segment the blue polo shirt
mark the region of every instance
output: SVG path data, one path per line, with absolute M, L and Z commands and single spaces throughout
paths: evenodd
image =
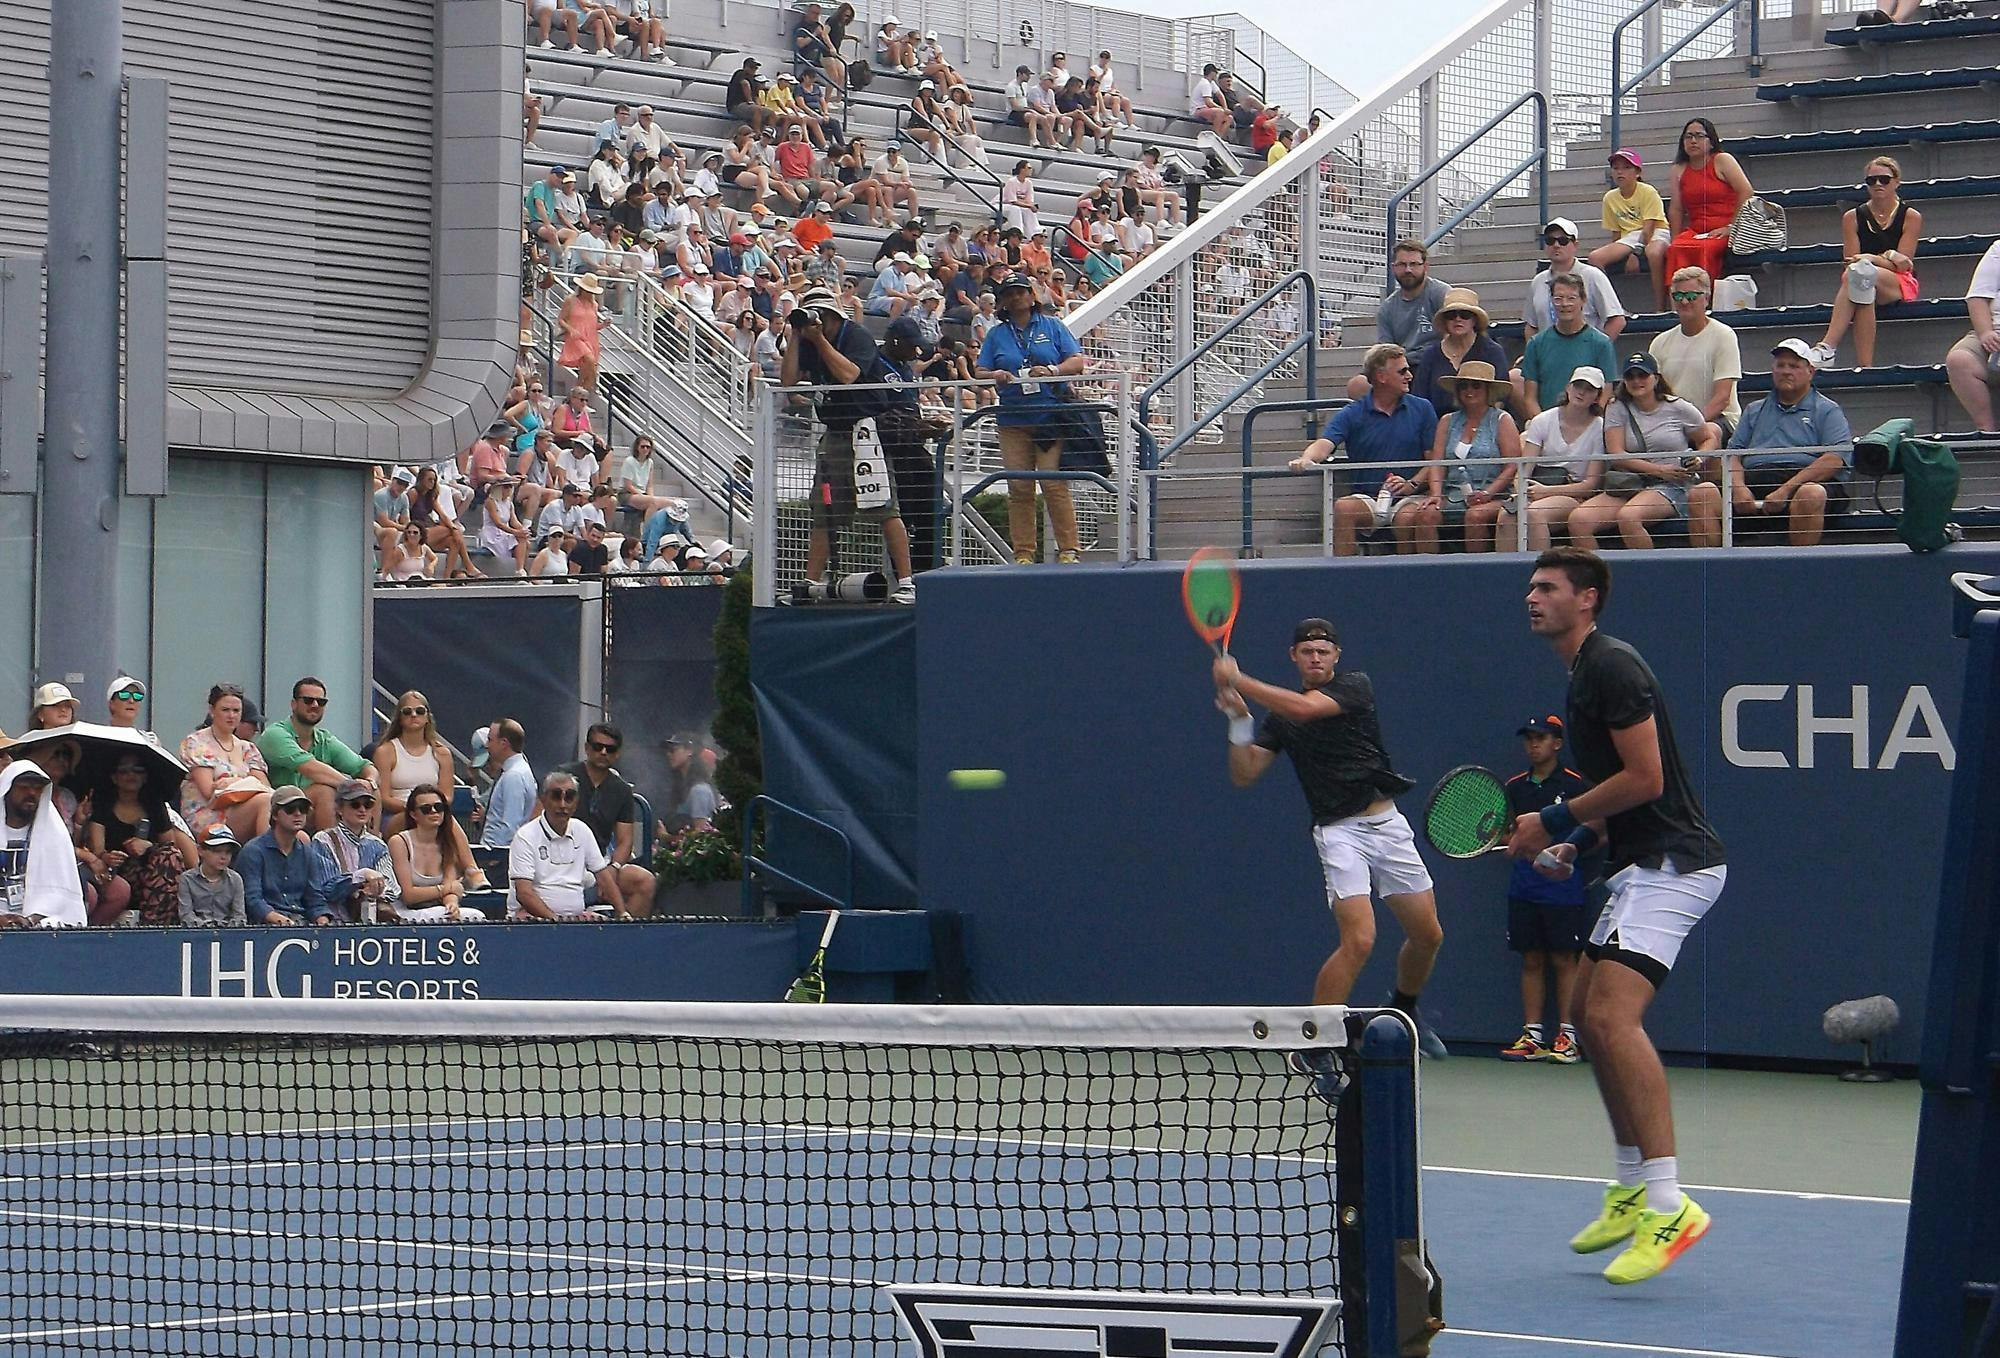
M 1745 452 L 1742 461 L 1745 470 L 1770 469 L 1798 470 L 1816 460 L 1820 453 L 1786 450 L 1834 445 L 1849 470 L 1852 464 L 1852 435 L 1849 423 L 1840 405 L 1811 388 L 1795 406 L 1782 405 L 1774 392 L 1748 406 L 1732 437 L 1729 448 Z M 1836 479 L 1846 481 L 1851 473 L 1845 468 Z
M 1076 338 L 1060 319 L 1037 312 L 1024 327 L 1004 319 L 996 322 L 983 341 L 978 360 L 979 368 L 1021 373 L 1028 367 L 1052 367 L 1081 352 Z M 1037 381 L 1037 391 L 1026 393 L 1018 383 L 1001 386 L 997 423 L 1001 428 L 1040 425 L 1067 399 L 1068 382 Z
M 1392 412 L 1383 413 L 1370 395 L 1349 403 L 1328 420 L 1320 437 L 1347 450 L 1349 460 L 1358 463 L 1387 462 L 1414 463 L 1424 458 L 1430 449 L 1438 418 L 1435 408 L 1426 398 L 1405 394 Z M 1380 491 L 1388 470 L 1357 469 L 1353 474 L 1352 492 L 1372 497 Z M 1406 466 L 1399 474 L 1413 476 L 1415 468 Z

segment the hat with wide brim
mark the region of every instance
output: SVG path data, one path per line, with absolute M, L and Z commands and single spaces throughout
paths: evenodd
M 1511 383 L 1509 379 L 1497 376 L 1492 365 L 1482 360 L 1464 363 L 1456 373 L 1440 378 L 1438 385 L 1441 391 L 1455 394 L 1459 385 L 1466 383 L 1479 383 L 1486 386 L 1491 395 L 1503 396 L 1511 392 Z
M 1433 317 L 1433 324 L 1439 330 L 1443 330 L 1445 317 L 1452 312 L 1466 312 L 1474 316 L 1478 329 L 1484 331 L 1490 327 L 1490 319 L 1487 312 L 1481 307 L 1476 290 L 1461 288 L 1449 288 Z
M 576 286 L 581 291 L 595 295 L 602 293 L 602 285 L 596 274 L 587 273 L 578 278 Z

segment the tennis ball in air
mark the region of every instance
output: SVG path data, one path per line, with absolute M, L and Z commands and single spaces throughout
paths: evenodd
M 951 786 L 958 790 L 991 790 L 1001 788 L 1006 782 L 1006 773 L 998 769 L 953 769 L 948 774 L 948 780 Z

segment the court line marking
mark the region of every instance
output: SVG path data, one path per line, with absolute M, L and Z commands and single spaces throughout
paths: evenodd
M 492 1300 L 536 1299 L 649 1290 L 695 1281 L 691 1278 L 658 1277 L 505 1292 L 434 1294 L 376 1302 L 325 1307 L 229 1312 L 164 1320 L 99 1324 L 0 1332 L 0 1340 L 45 1339 L 126 1334 L 136 1332 L 218 1328 L 259 1321 L 347 1315 L 379 1314 L 397 1311 L 431 1309 Z
M 1878 1205 L 1909 1206 L 1909 1198 L 1863 1195 L 1827 1192 L 1715 1185 L 1685 1184 L 1683 1188 L 1704 1193 L 1727 1193 Z M 1607 1182 L 1600 1177 L 1425 1164 L 1422 1168 L 1425 1173 L 1451 1174 L 1589 1184 L 1601 1187 Z
M 1567 1337 L 1470 1329 L 1453 1325 L 1442 1331 L 1440 1337 L 1459 1335 L 1470 1337 L 1503 1339 L 1560 1346 L 1603 1350 L 1612 1352 L 1674 1355 L 1678 1358 L 1798 1358 L 1794 1355 L 1759 1354 L 1680 1347 L 1668 1345 L 1582 1339 Z

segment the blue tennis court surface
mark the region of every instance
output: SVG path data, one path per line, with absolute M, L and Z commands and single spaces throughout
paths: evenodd
M 45 1275 L 51 1258 L 98 1261 L 66 1278 L 59 1295 L 0 1289 L 0 1350 L 7 1352 L 258 1352 L 257 1344 L 316 1336 L 347 1351 L 396 1356 L 491 1349 L 496 1329 L 512 1353 L 901 1353 L 900 1332 L 879 1286 L 892 1280 L 1186 1291 L 1333 1293 L 1331 1166 L 1322 1156 L 1176 1153 L 1104 1143 L 836 1127 L 738 1126 L 631 1118 L 465 1120 L 399 1136 L 372 1125 L 319 1133 L 63 1140 L 10 1148 L 0 1159 L 0 1214 L 9 1276 Z M 999 1152 L 1006 1173 L 959 1173 Z

